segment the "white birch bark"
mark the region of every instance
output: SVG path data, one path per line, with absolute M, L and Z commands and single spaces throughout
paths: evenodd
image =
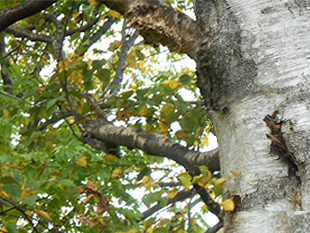
M 310 149 L 310 7 L 310 1 L 276 0 L 269 1 L 261 0 L 227 0 L 226 2 L 220 1 L 213 4 L 194 1 L 198 18 L 209 20 L 210 24 L 220 30 L 226 42 L 230 40 L 227 35 L 236 35 L 230 43 L 236 43 L 237 51 L 233 51 L 226 56 L 221 57 L 226 69 L 224 80 L 229 84 L 232 95 L 230 102 L 230 111 L 226 114 L 214 112 L 212 117 L 220 148 L 220 156 L 223 176 L 232 177 L 225 185 L 224 197 L 231 198 L 241 197 L 242 204 L 238 211 L 226 215 L 225 222 L 226 232 L 309 232 L 309 212 L 293 212 L 300 210 L 310 211 L 310 169 L 309 165 Z M 280 110 L 280 120 L 284 121 L 281 128 L 288 150 L 298 165 L 300 178 L 288 173 L 288 165 L 279 160 L 270 150 L 271 140 L 266 137 L 270 130 L 263 120 L 266 115 L 270 115 L 276 110 Z M 240 173 L 236 178 L 230 170 Z M 219 53 L 223 52 L 219 44 Z M 226 22 L 219 21 L 226 18 Z

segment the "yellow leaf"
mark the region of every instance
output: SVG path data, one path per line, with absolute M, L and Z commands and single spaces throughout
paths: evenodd
M 4 164 L 11 167 L 12 168 L 16 168 L 21 170 L 22 168 L 19 166 L 10 162 L 4 162 Z
M 201 175 L 195 176 L 193 177 L 192 184 L 196 184 L 197 183 L 203 178 L 203 174 L 199 174 Z
M 73 83 L 77 83 L 78 84 L 82 83 L 83 79 L 83 74 L 80 72 L 75 70 L 71 73 L 73 74 L 69 77 L 71 78 Z
M 109 14 L 114 18 L 121 18 L 122 16 L 120 13 L 114 10 L 109 10 Z
M 63 61 L 59 62 L 59 72 L 63 72 L 64 70 L 68 71 L 69 69 L 70 61 L 69 63 L 68 59 L 64 59 Z
M 73 124 L 75 121 L 73 116 L 69 116 L 67 119 L 69 123 L 69 124 Z
M 235 204 L 233 200 L 229 199 L 228 199 L 224 201 L 220 204 L 222 206 L 224 210 L 229 211 L 233 211 L 235 207 Z
M 178 193 L 178 191 L 174 191 L 176 192 L 168 192 L 167 196 L 169 197 L 167 198 L 171 198 L 170 199 L 175 197 Z
M 128 168 L 123 172 L 126 173 L 127 173 L 135 171 L 136 167 L 137 166 L 133 165 L 132 166 Z
M 50 141 L 46 141 L 45 144 L 45 149 L 49 149 L 53 147 L 53 143 Z
M 87 164 L 87 158 L 88 157 L 85 156 L 81 157 L 77 159 L 76 160 L 76 164 L 82 167 L 85 167 Z
M 160 121 L 159 124 L 159 129 L 162 134 L 166 134 L 168 132 L 169 126 L 168 124 L 162 121 Z
M 8 231 L 3 225 L 0 230 L 0 232 L 8 233 Z
M 139 67 L 137 65 L 137 64 L 135 55 L 134 55 L 132 52 L 128 54 L 127 57 L 126 61 L 128 66 L 135 68 Z
M 31 190 L 28 192 L 32 195 L 33 195 L 37 194 L 39 191 L 39 189 L 33 191 Z
M 209 186 L 208 180 L 204 177 L 202 179 L 198 181 L 198 183 L 200 186 L 205 188 Z
M 236 177 L 240 175 L 241 174 L 232 170 L 228 170 Z
M 144 105 L 141 110 L 140 113 L 141 116 L 146 116 L 148 112 L 148 110 L 147 106 Z
M 35 209 L 34 211 L 39 215 L 48 221 L 50 221 L 51 223 L 52 219 L 46 211 Z
M 121 41 L 117 40 L 113 41 L 115 42 L 110 43 L 110 47 L 114 50 L 120 47 L 122 43 Z
M 5 109 L 4 112 L 5 116 L 8 117 L 10 116 L 10 113 L 8 109 Z
M 104 157 L 105 159 L 113 161 L 118 159 L 119 158 L 115 155 L 111 154 L 106 154 Z
M 215 185 L 215 187 L 220 188 L 222 188 L 224 183 L 227 181 L 225 178 L 218 178 L 220 179 L 216 180 Z
M 95 6 L 97 4 L 96 0 L 89 0 L 87 1 L 91 4 L 89 5 Z
M 21 195 L 21 199 L 25 200 L 28 194 L 28 192 L 24 190 L 23 190 Z
M 183 10 L 181 8 L 177 7 L 176 8 L 177 10 L 181 12 L 183 12 Z
M 209 133 L 213 127 L 212 126 L 210 123 L 207 123 L 207 125 L 206 130 L 205 128 L 206 133 Z
M 154 230 L 152 230 L 154 229 L 149 227 L 146 232 L 147 233 L 153 233 Z
M 143 186 L 145 183 L 149 182 L 150 178 L 150 176 L 143 176 L 142 181 Z
M 182 130 L 180 130 L 176 132 L 176 136 L 181 139 L 186 138 L 188 135 L 188 133 Z
M 209 145 L 209 141 L 207 136 L 204 136 L 202 139 L 201 143 L 201 147 L 204 148 L 204 146 L 208 146 Z
M 72 15 L 74 19 L 78 18 L 81 14 L 80 12 L 77 12 Z
M 170 88 L 173 89 L 177 88 L 180 84 L 180 82 L 178 81 L 171 81 L 169 84 Z
M 117 168 L 115 169 L 114 169 L 112 173 L 111 178 L 115 178 L 121 175 L 122 173 L 122 169 L 121 168 Z
M 156 184 L 156 182 L 152 180 L 152 181 L 147 182 L 144 186 L 146 189 L 150 191 L 152 187 Z
M 185 190 L 189 190 L 189 186 L 190 187 L 192 183 L 191 184 L 191 180 L 192 176 L 191 178 L 190 174 L 186 173 L 181 173 L 177 178 L 182 185 L 187 189 Z
M 172 81 L 168 80 L 165 80 L 163 83 L 166 85 L 170 83 Z
M 195 133 L 195 139 L 196 139 L 201 135 L 203 131 L 203 127 L 198 127 Z
M 12 199 L 12 196 L 5 192 L 6 191 L 0 190 L 0 196 L 1 196 L 8 199 Z

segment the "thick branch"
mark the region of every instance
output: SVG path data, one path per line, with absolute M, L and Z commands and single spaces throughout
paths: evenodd
M 57 1 L 58 0 L 43 0 L 45 1 L 39 0 L 28 0 L 18 5 L 5 9 L 4 10 L 0 12 L 0 31 L 4 30 L 5 29 L 12 24 L 20 20 L 30 16 L 39 12 L 47 8 Z
M 192 169 L 193 166 L 197 165 L 197 158 L 203 155 L 206 159 L 205 160 L 199 159 L 199 161 L 204 161 L 204 164 L 209 167 L 211 171 L 219 170 L 219 166 L 215 166 L 211 164 L 214 160 L 218 164 L 218 157 L 212 159 L 208 159 L 208 153 L 206 152 L 203 153 L 191 150 L 183 146 L 169 138 L 163 135 L 149 132 L 141 129 L 133 128 L 129 127 L 125 128 L 121 127 L 117 127 L 112 124 L 102 124 L 101 126 L 93 129 L 88 132 L 88 135 L 92 138 L 103 141 L 107 142 L 114 143 L 125 146 L 129 148 L 135 148 L 143 150 L 146 154 L 169 158 L 173 160 L 183 166 L 188 170 Z M 211 155 L 214 156 L 216 153 L 212 151 Z
M 140 0 L 125 1 L 123 0 L 98 0 L 98 1 L 119 12 L 125 16 L 130 26 L 136 28 L 145 39 L 146 43 L 154 45 L 160 43 L 168 47 L 170 51 L 177 52 L 186 53 L 192 58 L 196 60 L 196 54 L 203 39 L 207 36 L 211 29 L 199 23 L 183 13 L 163 4 L 158 1 Z

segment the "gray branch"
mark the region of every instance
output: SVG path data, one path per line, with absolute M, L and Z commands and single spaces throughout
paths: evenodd
M 167 205 L 165 206 L 160 206 L 160 204 L 158 204 L 149 209 L 143 213 L 143 215 L 140 220 L 142 221 L 149 217 L 156 212 L 165 207 L 177 202 L 182 201 L 186 199 L 191 197 L 195 193 L 191 191 L 183 191 L 185 192 L 180 192 L 173 198 L 168 200 Z
M 129 148 L 135 148 L 143 150 L 146 154 L 169 158 L 173 160 L 183 166 L 188 170 L 192 169 L 198 162 L 205 165 L 209 167 L 210 171 L 219 171 L 219 165 L 218 158 L 216 149 L 210 152 L 201 152 L 190 150 L 169 138 L 161 134 L 153 133 L 140 129 L 128 127 L 126 128 L 121 127 L 117 127 L 112 124 L 108 123 L 109 124 L 103 124 L 89 131 L 88 133 L 90 137 L 99 140 L 117 144 L 125 146 Z
M 57 1 L 58 0 L 43 0 L 45 1 L 39 0 L 28 0 L 24 2 L 15 6 L 5 9 L 0 12 L 0 31 L 4 30 L 5 29 L 12 24 L 20 20 L 30 16 L 43 10 L 47 8 Z
M 108 19 L 100 29 L 90 37 L 84 37 L 82 42 L 80 46 L 74 52 L 80 56 L 83 56 L 90 47 L 97 41 L 101 38 L 103 34 L 105 34 L 112 25 L 112 24 L 117 20 L 112 17 L 109 17 Z
M 120 89 L 123 78 L 124 71 L 126 67 L 126 61 L 128 53 L 128 52 L 133 45 L 135 40 L 136 40 L 140 33 L 136 30 L 130 38 L 126 40 L 125 30 L 126 28 L 126 20 L 124 20 L 122 31 L 122 45 L 121 47 L 119 59 L 117 63 L 118 65 L 117 67 L 115 76 L 113 80 L 110 85 L 111 89 L 110 95 L 109 95 L 108 99 L 116 94 Z
M 52 37 L 46 35 L 33 33 L 33 32 L 26 28 L 22 28 L 17 26 L 18 25 L 11 25 L 4 31 L 6 32 L 13 35 L 13 36 L 18 37 L 25 37 L 31 40 L 32 41 L 40 41 L 53 44 L 53 40 Z

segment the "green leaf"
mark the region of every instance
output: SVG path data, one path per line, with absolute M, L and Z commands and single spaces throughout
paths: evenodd
M 13 177 L 9 176 L 5 176 L 5 177 L 0 178 L 0 183 L 7 184 L 18 184 L 19 186 L 19 184 Z
M 143 203 L 149 208 L 152 203 L 157 202 L 160 200 L 162 193 L 162 191 L 158 191 L 160 192 L 156 192 L 150 193 L 146 195 L 142 198 Z
M 167 206 L 168 201 L 168 197 L 167 196 L 165 197 L 161 197 L 159 201 L 159 203 L 160 207 L 164 207 Z
M 189 190 L 189 187 L 192 185 L 191 180 L 192 178 L 190 174 L 186 173 L 181 173 L 177 178 L 182 185 L 187 189 L 185 190 Z
M 133 93 L 133 91 L 126 91 L 128 92 L 123 92 L 122 94 L 122 98 L 123 100 L 127 100 Z
M 141 89 L 136 91 L 138 97 L 142 98 L 146 98 L 144 97 L 145 95 L 146 94 L 150 91 L 147 89 Z
M 23 203 L 28 205 L 31 206 L 35 203 L 37 199 L 37 195 L 27 195 L 27 197 L 23 200 L 22 201 Z
M 20 186 L 16 184 L 11 184 L 3 186 L 3 190 L 14 198 L 18 198 L 22 196 L 21 195 L 22 191 Z
M 185 74 L 181 76 L 179 80 L 182 84 L 186 84 L 190 82 L 192 79 L 192 77 L 188 76 L 190 75 Z
M 106 69 L 100 69 L 98 73 L 98 77 L 100 80 L 101 81 L 105 84 L 108 84 L 110 81 L 111 74 L 110 70 Z
M 59 100 L 57 99 L 51 99 L 47 101 L 46 106 L 46 110 L 47 110 L 54 105 L 55 105 L 55 103 Z
M 142 169 L 137 177 L 137 181 L 139 181 L 145 176 L 149 176 L 151 173 L 151 169 L 148 167 L 146 167 Z

